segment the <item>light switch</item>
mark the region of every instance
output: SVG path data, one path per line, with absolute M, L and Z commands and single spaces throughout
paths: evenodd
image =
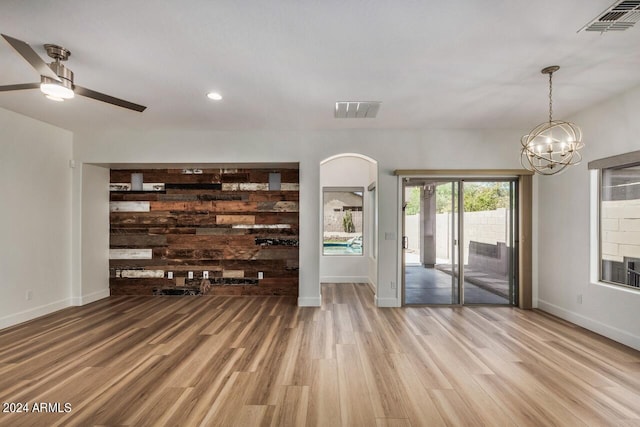
M 169 279 L 173 279 L 173 271 L 172 273 L 171 271 L 167 273 L 167 278 Z
M 207 271 L 203 271 L 203 276 L 201 276 L 205 279 L 208 279 L 209 277 L 209 272 Z
M 258 279 L 264 279 L 264 273 L 262 272 L 258 272 Z
M 188 279 L 193 279 L 194 277 L 194 273 L 191 271 L 189 271 L 188 274 Z

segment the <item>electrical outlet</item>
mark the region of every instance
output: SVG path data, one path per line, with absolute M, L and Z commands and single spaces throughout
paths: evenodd
M 31 290 L 27 290 L 26 292 L 25 299 L 29 301 L 30 300 L 32 300 L 33 296 L 33 291 Z
M 209 271 L 203 271 L 203 279 L 208 279 L 209 277 Z
M 189 271 L 188 274 L 188 279 L 193 279 L 194 277 L 194 273 L 191 271 Z
M 396 284 L 393 280 L 391 283 L 391 289 L 396 289 Z
M 582 298 L 583 300 L 582 296 L 583 298 L 582 294 L 578 294 L 577 297 L 577 302 L 578 304 L 582 304 Z
M 172 273 L 171 271 L 167 273 L 167 278 L 169 279 L 173 279 L 173 271 Z
M 264 279 L 264 273 L 262 272 L 258 272 L 258 279 Z

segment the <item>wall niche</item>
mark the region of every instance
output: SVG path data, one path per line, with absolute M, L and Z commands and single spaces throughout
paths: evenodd
M 299 170 L 290 168 L 240 169 L 131 169 L 110 171 L 110 295 L 277 295 L 298 296 L 299 234 Z

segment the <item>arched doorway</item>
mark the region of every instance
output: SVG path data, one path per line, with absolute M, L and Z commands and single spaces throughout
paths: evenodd
M 356 153 L 341 153 L 320 161 L 320 240 L 321 244 L 319 265 L 321 283 L 367 283 L 376 292 L 378 272 L 378 197 L 377 193 L 378 171 L 377 161 L 367 156 Z

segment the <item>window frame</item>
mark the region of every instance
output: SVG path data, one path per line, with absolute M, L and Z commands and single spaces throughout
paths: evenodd
M 597 250 L 595 251 L 597 267 L 595 270 L 597 275 L 594 279 L 597 283 L 610 286 L 617 289 L 622 289 L 637 293 L 640 292 L 640 287 L 632 286 L 626 283 L 615 282 L 604 278 L 602 244 L 603 246 L 603 226 L 602 222 L 603 184 L 603 172 L 607 170 L 622 169 L 640 166 L 640 150 L 637 151 L 609 157 L 592 161 L 588 165 L 588 169 L 597 171 L 597 175 L 595 182 L 597 187 L 595 217 L 595 228 L 596 234 L 595 243 Z
M 367 242 L 366 233 L 367 235 L 367 226 L 365 214 L 365 196 L 368 190 L 364 187 L 358 186 L 352 186 L 336 187 L 332 186 L 330 187 L 322 187 L 322 222 L 321 237 L 322 235 L 321 244 L 321 256 L 336 257 L 364 257 L 367 251 L 365 250 Z M 361 233 L 362 239 L 361 247 L 362 249 L 361 253 L 339 253 L 333 254 L 329 253 L 325 253 L 324 246 L 325 220 L 325 207 L 326 193 L 330 193 L 332 192 L 357 192 L 361 193 L 362 203 L 361 209 L 362 215 Z

